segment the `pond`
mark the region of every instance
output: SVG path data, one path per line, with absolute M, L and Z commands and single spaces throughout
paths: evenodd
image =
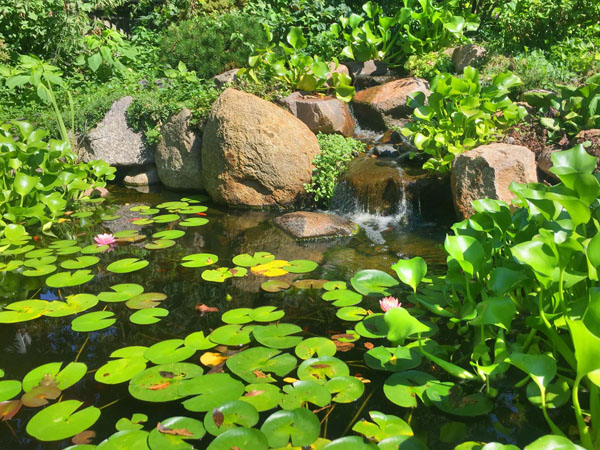
M 393 275 L 390 266 L 400 259 L 422 256 L 428 264 L 428 273 L 444 273 L 446 256 L 442 245 L 448 224 L 427 223 L 414 217 L 409 226 L 384 218 L 363 215 L 360 219 L 366 229 L 352 237 L 298 242 L 271 223 L 274 212 L 224 210 L 215 207 L 202 198 L 166 191 L 141 195 L 115 186 L 108 207 L 83 206 L 94 215 L 79 214 L 59 227 L 62 239 L 75 239 L 78 243 L 54 242 L 46 237 L 35 238 L 34 247 L 52 247 L 47 253 L 5 255 L 1 262 L 49 257 L 48 261 L 30 264 L 34 271 L 47 264 L 76 269 L 87 261 L 64 262 L 92 252 L 93 236 L 100 232 L 111 232 L 135 242 L 118 245 L 113 251 L 86 255 L 99 257 L 88 261 L 93 279 L 69 287 L 47 287 L 44 281 L 50 276 L 25 276 L 17 271 L 2 273 L 1 293 L 4 304 L 25 299 L 45 299 L 51 305 L 75 294 L 93 294 L 102 300 L 79 297 L 80 305 L 66 308 L 46 307 L 54 317 L 18 316 L 24 321 L 0 326 L 0 365 L 7 380 L 22 380 L 31 370 L 48 363 L 77 361 L 86 365 L 68 389 L 65 377 L 47 368 L 49 383 L 63 383 L 61 401 L 78 400 L 101 409 L 98 421 L 90 427 L 96 434 L 91 443 L 98 444 L 118 430 L 142 428 L 149 432 L 170 417 L 183 416 L 201 420 L 209 432 L 200 440 L 187 441 L 196 448 L 207 448 L 214 436 L 233 424 L 257 428 L 282 405 L 287 411 L 304 404 L 317 414 L 321 437 L 330 439 L 359 434 L 350 428 L 374 411 L 402 418 L 430 449 L 451 449 L 462 440 L 496 440 L 522 444 L 547 431 L 540 413 L 518 397 L 509 379 L 491 411 L 471 417 L 450 414 L 443 409 L 465 407 L 459 382 L 452 388 L 445 406 L 405 408 L 389 400 L 396 395 L 383 388 L 393 372 L 415 369 L 444 381 L 449 376 L 412 349 L 407 355 L 387 353 L 377 328 L 364 327 L 360 337 L 354 330 L 364 315 L 378 316 L 382 294 L 364 296 L 352 291 L 351 278 L 364 269 L 377 269 Z M 23 406 L 12 419 L 0 426 L 1 449 L 56 449 L 69 447 L 72 434 L 55 442 L 40 442 L 27 433 L 43 437 L 45 430 L 28 429 L 28 423 L 41 408 Z M 154 439 L 172 439 L 155 448 L 189 448 L 180 440 L 200 422 L 171 427 Z M 177 377 L 190 378 L 193 371 L 214 377 L 207 388 L 188 383 L 185 392 L 171 393 Z M 441 343 L 455 345 L 455 340 L 430 317 L 421 316 Z M 388 290 L 409 309 L 411 289 L 397 283 Z M 105 368 L 113 352 L 128 346 L 129 363 Z M 130 431 L 130 444 L 105 443 L 97 448 L 141 448 L 135 439 L 147 436 Z M 155 233 L 166 230 L 175 243 L 160 240 L 153 250 L 146 248 Z M 166 364 L 150 383 L 138 374 L 156 364 Z M 91 305 L 90 311 L 106 311 L 106 315 L 71 324 Z M 136 271 L 135 263 L 125 262 L 121 267 L 108 265 L 128 257 L 150 263 Z M 146 296 L 130 285 L 117 294 L 110 287 L 127 283 L 141 286 Z M 312 341 L 314 349 L 299 347 L 300 340 L 320 337 L 328 340 Z M 148 417 L 140 426 L 127 420 L 138 412 Z M 110 378 L 123 376 L 121 383 L 97 382 L 98 374 Z M 44 384 L 44 376 L 38 374 L 25 390 Z M 262 348 L 242 361 L 240 349 Z M 324 359 L 303 364 L 316 349 Z M 41 405 L 52 397 L 45 390 L 37 396 Z M 296 418 L 308 434 L 314 423 Z M 340 374 L 337 387 L 323 382 Z M 113 219 L 94 226 L 94 219 L 102 216 Z M 219 329 L 213 344 L 204 337 Z M 53 286 L 69 285 L 69 281 L 58 282 L 45 282 Z M 273 380 L 276 387 L 266 389 L 264 382 Z M 161 311 L 147 317 L 138 311 Z M 218 411 L 224 400 L 235 402 Z M 84 331 L 103 327 L 102 319 L 110 325 L 97 331 Z M 234 267 L 238 269 L 215 271 L 217 267 Z M 154 347 L 150 354 L 139 346 Z M 266 428 L 265 433 L 283 433 Z

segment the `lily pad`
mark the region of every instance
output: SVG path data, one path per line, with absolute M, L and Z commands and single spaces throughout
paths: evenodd
M 101 260 L 97 257 L 93 256 L 82 256 L 75 259 L 63 261 L 61 264 L 62 269 L 73 270 L 82 269 L 96 264 Z
M 273 322 L 278 320 L 284 317 L 285 313 L 281 310 L 277 310 L 275 306 L 264 306 L 253 309 L 250 313 L 250 317 L 253 321 L 260 322 Z
M 64 367 L 62 362 L 53 362 L 37 367 L 26 374 L 22 382 L 24 392 L 30 391 L 44 380 L 52 379 L 61 390 L 65 390 L 73 385 L 83 378 L 87 371 L 87 367 L 84 363 L 76 362 L 71 362 Z
M 320 431 L 320 425 L 318 417 L 309 410 L 302 408 L 298 408 L 290 411 L 278 411 L 269 416 L 265 421 L 261 427 L 261 431 L 266 435 L 270 446 L 275 448 L 287 446 L 291 439 L 292 446 L 307 446 L 313 443 L 319 437 Z
M 228 268 L 224 267 L 212 270 L 207 270 L 203 271 L 201 276 L 205 281 L 214 282 L 223 282 L 227 279 L 233 277 L 244 277 L 248 271 L 244 268 L 240 267 Z
M 327 280 L 319 279 L 305 279 L 301 280 L 298 280 L 294 281 L 293 286 L 299 289 L 321 289 L 328 282 Z
M 357 436 L 348 436 L 346 437 L 338 438 L 326 445 L 322 450 L 377 450 L 380 448 L 372 443 L 365 443 L 363 439 Z
M 78 270 L 74 272 L 60 272 L 55 274 L 51 276 L 46 280 L 46 284 L 50 287 L 58 288 L 71 287 L 81 285 L 86 283 L 93 279 L 94 275 L 88 270 Z
M 164 202 L 155 206 L 158 208 L 165 209 L 172 211 L 187 207 L 190 205 L 185 201 L 171 201 L 167 202 Z
M 330 281 L 326 283 L 325 283 L 323 287 L 324 289 L 328 291 L 337 290 L 343 290 L 347 289 L 347 285 L 345 281 Z
M 113 311 L 97 311 L 95 312 L 88 313 L 74 319 L 71 323 L 71 327 L 73 331 L 82 332 L 89 332 L 101 330 L 112 326 L 116 321 Z
M 349 376 L 349 369 L 345 362 L 332 356 L 323 356 L 323 357 L 307 359 L 299 366 L 297 371 L 298 377 L 302 380 L 311 380 L 321 384 L 325 384 L 329 378 L 330 379 L 341 376 Z
M 162 293 L 155 293 L 152 292 L 148 293 L 143 293 L 135 296 L 126 301 L 126 305 L 128 308 L 133 309 L 140 310 L 148 308 L 153 308 L 159 305 L 163 301 L 167 298 L 166 294 Z
M 175 241 L 166 239 L 158 239 L 146 244 L 144 247 L 145 248 L 149 250 L 159 250 L 169 248 L 175 245 L 176 243 Z
M 331 394 L 336 394 L 331 398 L 337 403 L 351 403 L 355 401 L 363 395 L 365 388 L 363 383 L 355 377 L 347 376 L 339 376 L 331 379 L 326 383 L 326 387 Z
M 141 285 L 128 283 L 126 284 L 119 284 L 111 286 L 114 292 L 100 292 L 98 295 L 98 299 L 104 302 L 113 303 L 126 301 L 138 295 L 143 293 L 144 289 Z
M 359 304 L 362 300 L 362 295 L 350 290 L 344 289 L 334 289 L 336 290 L 331 290 L 323 294 L 322 299 L 326 301 L 333 301 L 334 306 L 342 307 L 351 306 Z
M 59 441 L 73 436 L 89 428 L 97 421 L 100 416 L 100 410 L 92 406 L 77 411 L 84 403 L 76 400 L 66 400 L 47 407 L 40 411 L 34 416 L 29 421 L 26 428 L 27 432 L 32 436 L 41 441 Z
M 385 321 L 383 314 L 373 314 L 366 317 L 360 322 L 355 326 L 355 331 L 360 335 L 367 338 L 381 338 L 386 337 L 389 330 L 388 326 Z
M 56 254 L 62 256 L 70 255 L 78 253 L 82 250 L 82 248 L 78 246 L 73 246 L 71 247 L 67 247 L 59 249 L 56 250 Z
M 236 354 L 226 360 L 226 364 L 230 371 L 248 383 L 268 383 L 276 381 L 270 374 L 274 374 L 280 377 L 287 375 L 296 365 L 296 358 L 289 354 L 285 353 L 281 354 L 280 350 L 261 347 L 253 347 Z
M 412 370 L 403 372 L 395 373 L 386 379 L 383 388 L 385 396 L 392 402 L 402 407 L 409 408 L 413 408 L 417 406 L 417 397 L 423 401 L 425 391 L 435 383 L 438 383 L 437 379 L 428 373 Z
M 281 349 L 293 347 L 297 345 L 302 341 L 302 337 L 298 336 L 291 336 L 291 335 L 302 332 L 302 328 L 294 324 L 283 323 L 264 326 L 256 326 L 253 330 L 253 336 L 259 343 L 267 347 Z
M 71 295 L 66 297 L 65 302 L 55 301 L 48 304 L 48 311 L 45 315 L 48 317 L 63 317 L 79 313 L 87 310 L 97 305 L 99 301 L 97 297 L 91 294 L 81 294 Z
M 241 400 L 250 403 L 260 412 L 266 411 L 274 408 L 278 405 L 282 395 L 280 388 L 276 384 L 262 383 L 252 383 L 245 386 L 245 394 L 239 398 Z
M 133 313 L 130 317 L 130 322 L 141 325 L 147 325 L 156 323 L 160 321 L 162 317 L 168 316 L 169 312 L 168 310 L 160 307 L 154 307 L 156 308 L 151 308 L 139 310 Z
M 185 231 L 181 230 L 165 230 L 163 231 L 157 232 L 152 235 L 153 240 L 154 239 L 161 239 L 174 240 L 182 237 L 185 235 Z
M 3 311 L 0 311 L 0 323 L 17 323 L 32 320 L 40 317 L 46 313 L 49 309 L 49 302 L 41 300 L 24 300 L 20 301 L 14 302 L 6 306 Z
M 290 283 L 284 280 L 270 280 L 262 283 L 260 288 L 267 292 L 274 293 L 283 291 L 288 289 L 292 286 Z
M 0 383 L 0 402 L 4 402 L 13 398 L 21 392 L 21 382 L 17 380 L 2 380 Z
M 365 363 L 370 367 L 377 370 L 392 371 L 403 371 L 415 368 L 420 365 L 422 357 L 420 352 L 415 348 L 410 348 L 399 346 L 390 348 L 382 346 L 378 346 L 371 349 L 364 355 Z
M 135 236 L 138 234 L 138 230 L 123 230 L 113 234 L 114 237 L 118 239 L 126 238 L 130 238 Z
M 311 403 L 317 406 L 322 407 L 328 405 L 331 400 L 331 395 L 327 388 L 319 384 L 312 381 L 303 381 L 299 380 L 290 385 L 284 385 L 283 390 L 284 394 L 280 402 L 281 407 L 285 410 L 291 410 L 299 408 L 305 403 Z
M 318 263 L 308 260 L 293 260 L 288 262 L 290 263 L 282 268 L 291 273 L 301 274 L 311 272 L 315 270 L 318 266 Z
M 149 435 L 148 431 L 140 430 L 126 430 L 122 431 L 119 431 L 100 443 L 94 450 L 127 450 L 131 449 L 140 450 L 149 450 L 147 443 L 147 439 Z
M 247 326 L 243 327 L 240 325 L 233 325 L 225 325 L 213 330 L 209 336 L 210 340 L 218 344 L 230 346 L 237 346 L 244 345 L 250 342 L 250 333 L 252 332 L 253 326 Z
M 154 402 L 164 402 L 178 399 L 186 396 L 179 392 L 182 383 L 186 380 L 201 376 L 203 374 L 203 370 L 200 366 L 189 363 L 180 363 L 165 364 L 151 367 L 136 375 L 129 383 L 129 392 L 134 398 L 145 401 Z
M 364 435 L 368 439 L 378 441 L 378 442 L 390 437 L 397 436 L 413 436 L 414 434 L 410 426 L 402 419 L 393 415 L 387 415 L 377 411 L 370 411 L 369 414 L 372 422 L 363 419 L 359 421 L 353 426 L 352 430 Z
M 146 267 L 150 263 L 145 260 L 141 260 L 137 258 L 126 258 L 119 260 L 112 263 L 107 267 L 107 270 L 114 273 L 128 273 L 140 270 Z
M 174 363 L 186 360 L 196 353 L 195 349 L 185 346 L 183 339 L 172 339 L 159 342 L 153 345 L 146 350 L 143 357 L 156 364 L 165 364 Z
M 191 214 L 189 215 L 203 213 L 207 211 L 208 207 L 201 205 L 197 205 L 195 206 L 189 206 L 185 208 L 179 210 L 178 212 L 182 214 Z
M 179 223 L 180 226 L 187 227 L 196 227 L 206 225 L 209 221 L 208 219 L 201 217 L 190 217 L 192 218 L 187 218 Z
M 119 349 L 111 353 L 110 357 L 118 359 L 108 361 L 95 372 L 94 376 L 97 382 L 107 384 L 118 384 L 130 380 L 139 373 L 146 369 L 147 360 L 142 356 L 148 348 L 143 346 L 131 346 Z
M 206 450 L 230 450 L 237 447 L 240 450 L 269 450 L 269 443 L 266 436 L 261 431 L 251 428 L 239 427 L 227 431 L 219 436 L 209 444 Z
M 182 266 L 192 268 L 200 267 L 204 267 L 218 262 L 218 256 L 213 254 L 207 253 L 198 253 L 182 257 Z
M 251 427 L 258 423 L 259 415 L 255 407 L 249 403 L 238 400 L 234 400 L 222 404 L 206 414 L 204 420 L 204 424 L 206 431 L 214 436 L 217 436 L 231 429 L 239 427 Z
M 356 291 L 366 296 L 373 295 L 377 295 L 388 296 L 392 293 L 390 289 L 392 287 L 398 286 L 399 282 L 390 275 L 385 272 L 378 270 L 363 270 L 354 275 L 351 280 L 351 284 Z
M 165 214 L 161 215 L 158 215 L 153 217 L 153 219 L 155 223 L 167 223 L 176 221 L 180 219 L 180 216 L 176 214 Z
M 88 255 L 100 253 L 107 251 L 111 247 L 108 245 L 103 245 L 99 246 L 95 244 L 91 244 L 81 249 L 81 253 L 85 255 Z
M 115 427 L 118 431 L 133 430 L 139 430 L 143 428 L 143 423 L 148 422 L 148 416 L 144 414 L 138 413 L 134 413 L 130 419 L 124 417 L 118 420 L 116 424 L 115 423 Z
M 69 247 L 76 246 L 77 242 L 76 240 L 56 240 L 49 244 L 48 247 L 52 249 L 61 249 Z
M 204 350 L 212 348 L 216 346 L 217 344 L 211 341 L 207 335 L 206 337 L 202 331 L 198 331 L 190 334 L 184 339 L 184 343 L 186 347 L 190 347 L 196 350 Z
M 300 359 L 305 360 L 312 358 L 315 354 L 319 357 L 326 356 L 334 356 L 337 350 L 335 343 L 329 339 L 322 337 L 314 337 L 303 340 L 295 348 L 295 353 Z
M 182 450 L 185 448 L 195 448 L 184 441 L 188 440 L 199 440 L 204 436 L 206 432 L 201 421 L 193 418 L 183 417 L 172 417 L 160 422 L 158 426 L 151 431 L 148 437 L 147 441 L 150 448 L 156 450 Z
M 282 268 L 290 263 L 284 260 L 272 260 L 272 261 L 254 266 L 250 269 L 253 274 L 269 277 L 283 276 L 289 272 Z
M 149 225 L 154 223 L 154 220 L 151 218 L 139 218 L 135 220 L 134 219 L 131 223 L 134 225 L 141 226 Z
M 35 258 L 41 258 L 50 256 L 54 254 L 54 250 L 49 248 L 41 248 L 39 249 L 33 250 L 25 254 L 25 257 L 30 259 Z
M 244 393 L 244 386 L 240 381 L 235 379 L 228 374 L 222 373 L 214 373 L 196 377 L 190 380 L 185 381 L 180 387 L 179 392 L 181 396 L 194 396 L 189 399 L 184 401 L 183 405 L 187 410 L 195 412 L 201 412 L 210 411 L 226 402 L 238 399 Z
M 251 267 L 259 265 L 268 263 L 274 260 L 275 256 L 268 252 L 257 252 L 252 255 L 248 254 L 241 254 L 234 257 L 232 261 L 234 265 L 245 267 Z
M 342 320 L 351 321 L 361 321 L 364 317 L 368 315 L 368 311 L 361 307 L 351 306 L 347 306 L 349 307 L 344 307 L 340 309 L 336 312 L 336 316 Z M 336 291 L 330 291 L 333 292 L 338 292 Z

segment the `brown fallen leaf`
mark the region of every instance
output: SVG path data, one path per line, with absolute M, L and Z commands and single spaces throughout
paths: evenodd
M 214 422 L 218 429 L 221 427 L 224 421 L 224 414 L 217 408 L 216 407 L 213 411 L 212 417 Z
M 204 352 L 200 358 L 200 362 L 204 365 L 210 367 L 214 367 L 218 366 L 222 364 L 227 360 L 227 356 L 224 356 L 218 353 L 212 352 Z
M 354 335 L 350 334 L 334 334 L 336 335 L 332 335 L 331 338 L 332 340 L 347 339 L 354 339 L 355 337 Z
M 21 408 L 22 404 L 21 400 L 14 400 L 8 401 L 0 402 L 0 416 L 2 421 L 7 421 L 11 419 Z
M 75 445 L 83 445 L 90 444 L 92 440 L 96 435 L 96 433 L 92 430 L 86 430 L 79 433 L 72 438 L 72 443 Z
M 155 384 L 149 386 L 147 389 L 150 390 L 161 390 L 165 389 L 169 387 L 171 383 L 169 382 L 165 382 L 161 383 Z
M 328 364 L 312 364 L 311 367 L 315 369 L 321 369 L 328 368 L 331 366 Z
M 350 342 L 343 342 L 335 340 L 333 342 L 335 343 L 337 351 L 344 352 L 350 351 L 351 349 L 355 347 L 355 344 Z
M 258 390 L 252 390 L 248 392 L 243 396 L 249 397 L 253 397 L 258 396 L 264 393 L 266 391 Z
M 42 406 L 48 404 L 48 399 L 54 400 L 60 396 L 62 392 L 57 386 L 53 385 L 40 385 L 35 387 L 26 393 L 21 397 L 21 402 L 22 400 L 24 406 L 31 407 L 37 407 Z
M 201 313 L 201 316 L 205 316 L 203 315 L 210 312 L 217 312 L 220 310 L 219 309 L 215 307 L 211 307 L 204 304 L 197 304 L 195 307 L 195 309 Z
M 364 345 L 365 348 L 369 350 L 374 348 L 374 344 L 373 344 L 370 342 L 365 342 Z
M 185 428 L 180 428 L 178 429 L 170 428 L 163 426 L 159 421 L 157 425 L 157 429 L 160 433 L 178 436 L 184 436 L 189 437 L 194 436 L 192 435 L 194 434 Z
M 267 378 L 269 377 L 262 372 L 262 371 L 257 369 L 252 373 L 258 378 Z

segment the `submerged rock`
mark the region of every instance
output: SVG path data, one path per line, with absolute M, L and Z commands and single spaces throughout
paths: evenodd
M 156 168 L 154 164 L 150 164 L 139 167 L 136 167 L 131 169 L 125 177 L 123 181 L 125 185 L 130 186 L 147 186 L 158 183 L 160 182 Z
M 451 177 L 451 187 L 456 211 L 459 217 L 468 218 L 475 212 L 471 204 L 474 200 L 485 198 L 501 200 L 509 203 L 514 196 L 509 189 L 510 182 L 523 183 L 537 182 L 535 155 L 527 148 L 523 146 L 500 143 L 492 143 L 492 144 L 480 146 L 457 156 L 454 160 Z
M 198 132 L 190 128 L 190 121 L 192 114 L 189 109 L 184 109 L 177 114 L 170 118 L 161 128 L 161 137 L 157 146 L 155 155 L 157 171 L 161 181 L 165 186 L 172 189 L 195 190 L 203 190 L 202 178 L 201 149 L 202 138 Z
M 354 130 L 354 122 L 347 104 L 333 97 L 326 97 L 304 96 L 296 92 L 281 101 L 290 111 L 294 115 L 309 127 L 309 129 L 315 133 L 327 133 L 325 134 L 338 133 L 347 137 L 352 135 Z
M 277 106 L 258 97 L 229 88 L 223 92 L 214 105 L 204 130 L 202 153 L 202 177 L 206 191 L 216 203 L 239 207 L 288 207 L 305 195 L 304 184 L 310 183 L 313 168 L 312 159 L 320 150 L 316 137 L 305 124 L 288 112 Z
M 145 145 L 142 133 L 133 131 L 128 125 L 126 114 L 127 109 L 133 101 L 133 97 L 127 96 L 114 102 L 111 108 L 100 123 L 87 134 L 81 156 L 84 162 L 96 159 L 101 159 L 115 166 L 138 166 L 154 162 L 154 153 Z
M 358 226 L 349 220 L 332 214 L 313 212 L 299 211 L 297 212 L 289 213 L 274 219 L 273 222 L 291 235 L 298 239 L 305 239 L 331 237 L 348 236 L 355 234 L 358 230 Z

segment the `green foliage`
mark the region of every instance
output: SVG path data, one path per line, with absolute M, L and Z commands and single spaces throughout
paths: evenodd
M 413 76 L 426 79 L 432 79 L 434 76 L 444 72 L 449 73 L 454 72 L 454 65 L 450 56 L 442 51 L 438 52 L 431 52 L 421 55 L 411 55 L 403 67 Z
M 86 164 L 77 162 L 77 158 L 66 141 L 46 140 L 48 132 L 43 130 L 36 130 L 28 122 L 14 122 L 0 125 L 0 179 L 2 183 L 2 197 L 0 201 L 0 225 L 15 224 L 35 225 L 39 223 L 44 231 L 48 230 L 67 209 L 71 203 L 84 197 L 87 190 L 97 187 L 104 187 L 107 180 L 113 179 L 115 169 L 102 161 L 92 161 Z M 18 139 L 14 138 L 13 133 L 17 133 Z
M 159 45 L 163 61 L 174 67 L 181 61 L 190 69 L 196 71 L 199 78 L 209 78 L 230 69 L 243 67 L 247 64 L 248 58 L 256 48 L 263 47 L 266 43 L 263 30 L 258 19 L 250 15 L 237 12 L 218 16 L 204 16 L 184 21 L 173 25 L 162 34 Z
M 504 72 L 497 75 L 488 87 L 482 87 L 479 80 L 479 72 L 470 66 L 464 70 L 464 78 L 459 78 L 446 73 L 437 76 L 432 80 L 430 89 L 431 95 L 426 98 L 422 92 L 411 95 L 408 104 L 414 108 L 413 117 L 417 119 L 401 130 L 403 135 L 412 137 L 414 144 L 419 151 L 431 156 L 423 167 L 431 171 L 445 172 L 449 170 L 455 155 L 498 138 L 502 131 L 517 123 L 527 115 L 525 108 L 514 103 L 508 96 L 510 89 L 521 84 L 520 78 L 509 72 Z
M 338 177 L 345 169 L 349 161 L 365 150 L 365 144 L 355 139 L 333 134 L 329 135 L 325 134 L 318 134 L 317 137 L 321 151 L 313 160 L 314 167 L 312 178 L 310 185 L 305 185 L 306 191 L 313 195 L 314 201 L 326 206 L 333 195 L 334 190 Z
M 127 68 L 123 63 L 128 63 L 135 58 L 136 54 L 135 50 L 124 40 L 124 35 L 116 30 L 106 29 L 95 34 L 91 34 L 83 38 L 85 49 L 85 53 L 80 54 L 76 59 L 75 64 L 88 68 L 100 79 L 105 79 L 114 74 L 122 72 Z

